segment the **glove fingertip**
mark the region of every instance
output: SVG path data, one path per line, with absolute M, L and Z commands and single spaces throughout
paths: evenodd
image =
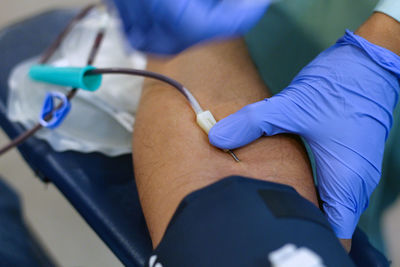
M 221 134 L 219 129 L 218 125 L 214 125 L 216 126 L 212 127 L 208 135 L 209 139 L 209 142 L 214 146 L 223 149 L 232 149 L 235 147 L 232 147 L 232 142 L 229 137 L 228 137 L 223 134 Z

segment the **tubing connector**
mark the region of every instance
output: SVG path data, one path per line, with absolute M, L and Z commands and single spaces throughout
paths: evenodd
M 88 75 L 88 72 L 95 69 L 93 66 L 79 67 L 55 67 L 48 65 L 35 65 L 30 68 L 29 75 L 31 79 L 38 81 L 64 86 L 81 89 L 89 91 L 95 91 L 101 86 L 102 76 L 99 74 Z
M 214 117 L 210 111 L 207 110 L 199 113 L 198 113 L 196 117 L 197 123 L 203 130 L 207 135 L 213 126 L 217 123 Z
M 213 126 L 217 123 L 214 117 L 210 111 L 209 110 L 205 110 L 207 111 L 204 111 L 197 113 L 196 119 L 197 123 L 203 130 L 208 136 L 209 132 Z M 224 152 L 229 153 L 236 162 L 240 162 L 239 158 L 235 155 L 233 151 L 229 150 L 223 150 Z

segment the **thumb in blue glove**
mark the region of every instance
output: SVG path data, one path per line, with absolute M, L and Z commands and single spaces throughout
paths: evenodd
M 113 0 L 122 20 L 124 30 L 131 45 L 136 49 L 146 52 L 160 54 L 175 54 L 197 43 L 215 38 L 225 38 L 243 34 L 251 28 L 262 16 L 268 7 L 270 0 L 166 0 Z
M 243 146 L 264 135 L 273 135 L 281 133 L 293 133 L 303 136 L 310 146 L 315 158 L 319 191 L 328 220 L 339 238 L 350 239 L 361 215 L 368 205 L 369 197 L 379 182 L 385 142 L 392 125 L 392 113 L 398 98 L 400 70 L 400 57 L 390 51 L 370 43 L 364 39 L 348 31 L 345 35 L 333 46 L 321 54 L 298 74 L 289 87 L 276 96 L 247 106 L 217 123 L 209 132 L 210 143 L 222 149 L 232 149 Z

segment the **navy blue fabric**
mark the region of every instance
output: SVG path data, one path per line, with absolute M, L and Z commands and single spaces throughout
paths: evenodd
M 151 252 L 152 246 L 139 202 L 133 174 L 132 157 L 128 155 L 112 158 L 97 153 L 83 154 L 74 152 L 56 153 L 47 143 L 32 137 L 18 149 L 30 166 L 43 180 L 51 180 L 123 263 L 128 266 L 141 266 Z M 21 125 L 10 122 L 6 117 L 6 106 L 8 90 L 7 82 L 10 71 L 18 63 L 30 57 L 40 54 L 48 46 L 77 11 L 59 11 L 45 13 L 4 29 L 0 33 L 0 125 L 10 137 L 14 138 L 25 130 Z
M 390 263 L 385 256 L 374 247 L 370 243 L 365 233 L 358 227 L 353 235 L 353 241 L 350 256 L 358 267 L 389 267 Z
M 284 194 L 284 198 L 281 190 L 272 189 L 270 190 L 259 190 L 260 195 L 264 200 L 269 209 L 273 214 L 277 218 L 302 218 L 309 221 L 313 221 L 331 230 L 331 226 L 327 222 L 323 216 L 320 216 L 322 212 L 318 209 L 315 209 L 313 204 L 308 201 L 299 201 L 298 194 Z
M 158 262 L 165 267 L 183 266 L 200 267 L 218 267 L 222 266 L 239 267 L 263 267 L 270 266 L 268 258 L 269 253 L 278 249 L 289 243 L 299 247 L 309 248 L 321 257 L 325 266 L 340 267 L 355 266 L 329 226 L 323 213 L 289 186 L 247 178 L 232 176 L 190 194 L 183 200 L 167 229 L 165 236 L 154 252 Z M 278 205 L 280 210 L 287 210 L 288 217 L 277 216 L 269 207 Z M 308 218 L 294 211 L 293 206 L 296 206 L 313 219 Z M 265 195 L 275 191 L 273 204 Z M 285 202 L 286 198 L 291 200 L 290 208 Z M 280 205 L 279 200 L 286 204 Z
M 23 220 L 22 212 L 20 202 L 17 194 L 0 178 L 0 266 L 6 266 L 23 267 L 27 266 L 48 267 L 55 266 L 55 265 L 29 230 Z

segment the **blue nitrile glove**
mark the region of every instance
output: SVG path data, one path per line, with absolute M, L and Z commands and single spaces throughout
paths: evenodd
M 144 52 L 163 54 L 175 54 L 199 42 L 214 38 L 224 38 L 243 34 L 251 28 L 263 15 L 269 4 L 270 0 L 113 0 L 118 10 L 123 23 L 124 30 L 131 45 L 135 48 Z
M 243 146 L 264 135 L 273 135 L 281 133 L 293 133 L 303 136 L 310 146 L 315 158 L 320 196 L 324 203 L 323 207 L 327 217 L 338 237 L 346 239 L 351 238 L 356 225 L 362 212 L 366 209 L 371 194 L 379 182 L 385 143 L 392 125 L 392 113 L 398 100 L 400 71 L 400 57 L 388 50 L 370 43 L 364 39 L 347 31 L 344 37 L 305 67 L 285 90 L 273 97 L 247 106 L 217 123 L 209 133 L 210 142 L 219 148 L 232 149 Z

